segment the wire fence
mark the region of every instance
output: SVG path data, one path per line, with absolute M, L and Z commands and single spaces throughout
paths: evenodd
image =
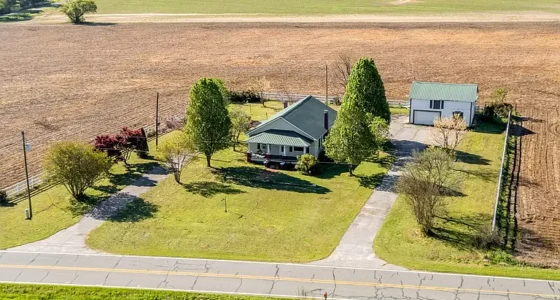
M 34 173 L 29 178 L 30 188 L 33 194 L 53 186 L 45 180 L 45 176 L 40 169 L 40 159 L 33 157 L 29 162 L 31 169 L 35 170 L 39 169 L 39 171 L 29 171 Z M 304 94 L 280 92 L 267 92 L 262 95 L 268 100 L 295 102 L 307 97 L 310 94 Z M 27 187 L 26 180 L 22 180 L 4 188 L 2 188 L 12 200 L 24 197 Z M 159 128 L 160 134 L 166 133 L 173 124 L 184 122 L 184 115 L 167 114 L 168 118 L 160 122 Z M 17 151 L 21 146 L 21 140 L 15 137 L 10 139 L 0 141 L 0 149 L 7 151 Z M 142 126 L 149 140 L 155 139 L 156 124 Z M 391 106 L 408 106 L 408 100 L 387 100 Z M 76 131 L 74 131 L 74 135 L 81 134 L 87 126 L 77 125 Z M 51 141 L 67 139 L 69 136 L 58 135 L 51 137 Z M 341 99 L 339 96 L 328 96 L 329 103 L 334 103 Z M 4 176 L 15 176 L 16 169 L 10 168 Z M 327 98 L 323 95 L 311 95 L 319 100 L 325 102 Z M 130 116 L 122 120 L 123 124 L 131 123 L 133 116 Z M 36 143 L 38 149 L 46 147 L 46 145 L 43 145 L 44 141 Z M 33 136 L 27 139 L 33 142 Z M 16 177 L 21 177 L 20 171 Z
M 492 223 L 492 231 L 496 230 L 497 221 L 499 204 L 502 193 L 503 186 L 504 180 L 504 173 L 508 171 L 504 167 L 506 160 L 506 156 L 509 146 L 510 127 L 512 119 L 512 112 L 510 111 L 508 115 L 507 125 L 506 128 L 504 140 L 504 145 L 502 154 L 500 170 L 499 171 L 498 186 L 496 191 L 496 195 L 494 211 Z
M 283 101 L 294 102 L 303 99 L 311 94 L 284 93 L 286 92 L 264 92 L 263 95 L 265 99 L 270 100 Z M 406 100 L 402 100 L 388 99 L 389 105 L 392 106 L 408 106 L 410 101 Z M 337 96 L 328 96 L 329 103 L 335 103 L 341 100 L 341 97 Z M 326 96 L 322 95 L 310 95 L 323 102 L 326 100 Z

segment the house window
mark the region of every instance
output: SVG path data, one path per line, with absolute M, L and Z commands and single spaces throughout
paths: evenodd
M 257 145 L 257 149 L 260 150 L 261 149 L 261 145 L 259 142 Z
M 303 152 L 303 147 L 294 147 L 294 151 L 298 151 Z
M 440 100 L 430 100 L 430 108 L 433 109 L 444 109 L 444 101 Z
M 284 150 L 284 146 L 281 146 L 281 151 L 283 154 Z
M 459 111 L 454 111 L 453 114 L 454 119 L 456 117 L 462 119 L 463 119 L 463 112 Z

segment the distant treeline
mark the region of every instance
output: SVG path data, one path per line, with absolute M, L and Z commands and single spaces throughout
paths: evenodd
M 21 9 L 32 7 L 39 3 L 42 3 L 46 1 L 44 0 L 0 0 L 0 14 L 6 14 L 12 12 L 18 11 Z

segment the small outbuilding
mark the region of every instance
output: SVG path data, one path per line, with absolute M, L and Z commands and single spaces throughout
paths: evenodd
M 413 124 L 426 125 L 434 125 L 434 119 L 448 117 L 458 114 L 464 119 L 469 127 L 472 126 L 476 109 L 476 103 L 478 99 L 478 85 L 474 84 L 458 84 L 444 83 L 422 82 L 413 82 L 409 96 L 410 111 L 409 122 Z

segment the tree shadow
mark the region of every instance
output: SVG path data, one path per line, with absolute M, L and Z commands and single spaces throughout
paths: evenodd
M 513 123 L 510 127 L 510 131 L 512 136 L 519 137 L 523 137 L 523 136 L 535 134 L 534 132 L 520 125 L 514 124 Z
M 142 174 L 147 174 L 160 164 L 153 162 L 149 162 L 147 163 L 142 163 L 138 164 L 130 165 L 126 167 L 127 171 L 121 174 L 110 174 L 108 177 L 110 184 L 106 185 L 98 185 L 91 188 L 109 194 L 113 194 L 119 192 L 120 190 L 119 186 L 123 186 L 128 185 L 132 183 L 142 176 Z M 146 179 L 145 182 L 137 182 L 136 186 L 155 186 L 155 182 Z
M 349 171 L 348 166 L 344 164 L 328 163 L 320 163 L 318 164 L 319 168 L 319 171 L 317 175 L 314 176 L 321 179 L 330 179 L 339 176 L 344 173 Z
M 469 176 L 472 176 L 477 177 L 485 181 L 491 181 L 497 178 L 498 176 L 498 172 L 494 170 L 488 169 L 484 168 L 486 169 L 478 169 L 474 170 L 464 169 L 454 169 L 457 171 L 465 174 Z
M 481 122 L 474 128 L 473 132 L 492 134 L 500 134 L 504 132 L 506 128 L 506 124 L 499 124 L 492 122 Z
M 159 210 L 159 206 L 152 203 L 148 202 L 141 198 L 136 198 L 126 204 L 126 206 L 115 214 L 106 219 L 113 222 L 138 222 L 153 217 L 155 213 Z
M 239 189 L 235 188 L 230 185 L 225 184 L 217 182 L 207 181 L 200 181 L 187 184 L 183 184 L 184 189 L 191 193 L 200 195 L 207 198 L 211 197 L 217 194 L 240 194 L 245 192 Z
M 465 250 L 472 250 L 481 249 L 482 246 L 477 244 L 477 239 L 480 235 L 481 228 L 490 224 L 492 217 L 490 214 L 484 213 L 478 213 L 471 215 L 466 215 L 458 217 L 450 217 L 448 216 L 438 217 L 438 221 L 436 225 L 429 234 L 430 237 L 443 241 L 458 249 Z
M 476 154 L 472 154 L 467 152 L 456 150 L 455 152 L 455 156 L 458 162 L 466 163 L 467 164 L 486 165 L 490 165 L 491 161 L 481 156 Z
M 394 148 L 399 155 L 397 156 L 411 156 L 413 152 L 417 151 L 418 152 L 423 150 L 428 146 L 425 144 L 420 142 L 409 140 L 391 140 L 392 145 L 393 143 Z
M 295 177 L 287 175 L 281 172 L 273 172 L 256 167 L 242 166 L 237 167 L 226 167 L 213 170 L 213 173 L 220 177 L 221 181 L 255 188 L 259 188 L 275 190 L 299 192 L 300 193 L 309 193 L 324 194 L 331 191 L 327 188 L 316 185 L 308 181 Z
M 72 25 L 81 26 L 95 26 L 93 27 L 102 26 L 113 26 L 117 24 L 118 23 L 104 22 L 83 22 L 81 23 L 75 23 Z
M 360 186 L 365 187 L 369 189 L 375 189 L 380 186 L 381 183 L 386 174 L 382 173 L 376 173 L 378 174 L 368 175 L 355 175 L 356 179 L 357 177 L 360 185 Z

